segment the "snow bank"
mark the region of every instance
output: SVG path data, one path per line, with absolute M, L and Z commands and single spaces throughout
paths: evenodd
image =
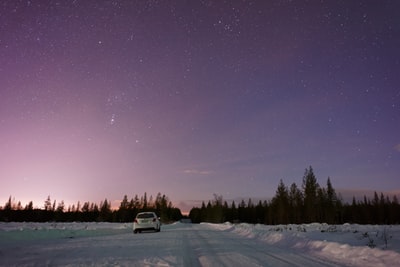
M 72 238 L 84 236 L 100 236 L 116 234 L 126 232 L 127 228 L 131 228 L 133 224 L 97 223 L 92 222 L 86 223 L 60 223 L 56 222 L 48 223 L 36 223 L 32 222 L 20 223 L 6 223 L 2 222 L 0 225 L 0 243 L 21 240 L 36 240 L 62 238 Z
M 302 252 L 319 258 L 337 262 L 339 264 L 354 266 L 398 266 L 400 262 L 400 226 L 354 225 L 347 224 L 341 225 L 331 225 L 315 223 L 311 224 L 293 225 L 281 225 L 271 226 L 267 225 L 235 224 L 225 223 L 223 224 L 208 224 L 208 227 L 222 231 L 229 231 L 238 235 L 248 238 L 256 239 L 268 244 L 284 248 L 290 248 L 303 251 Z

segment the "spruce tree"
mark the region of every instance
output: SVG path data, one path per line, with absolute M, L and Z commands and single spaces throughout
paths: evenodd
M 290 215 L 289 215 L 291 224 L 292 223 L 301 223 L 302 221 L 303 198 L 303 196 L 301 191 L 298 187 L 296 183 L 292 183 L 289 190 L 289 205 Z
M 317 180 L 314 174 L 312 167 L 310 165 L 309 169 L 306 169 L 303 178 L 303 185 L 302 183 L 304 198 L 304 212 L 305 216 L 304 218 L 306 223 L 315 222 L 317 218 L 316 208 L 317 198 L 317 194 L 319 186 L 317 182 Z
M 327 201 L 326 205 L 327 205 L 326 209 L 326 213 L 327 217 L 326 216 L 327 221 L 326 222 L 331 224 L 335 222 L 335 219 L 338 205 L 339 205 L 337 196 L 334 188 L 333 187 L 329 177 L 328 176 L 327 182 L 327 186 L 326 191 Z
M 289 197 L 288 190 L 282 179 L 281 179 L 276 192 L 275 196 L 272 200 L 271 205 L 272 205 L 274 222 L 276 224 L 287 224 L 289 221 Z

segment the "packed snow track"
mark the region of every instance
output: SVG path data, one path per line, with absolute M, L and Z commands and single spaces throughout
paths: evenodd
M 84 223 L 68 224 L 57 223 L 39 224 L 30 223 L 20 224 L 4 224 L 0 224 L 0 266 L 358 266 L 367 266 L 368 261 L 353 263 L 346 260 L 342 261 L 337 257 L 329 258 L 329 254 L 318 254 L 319 248 L 313 249 L 308 245 L 296 246 L 290 243 L 279 243 L 279 235 L 274 234 L 268 235 L 277 241 L 275 245 L 257 236 L 257 226 L 236 226 L 229 224 L 189 224 L 177 223 L 170 225 L 163 225 L 160 232 L 156 233 L 151 231 L 133 235 L 131 224 Z M 385 257 L 397 261 L 399 254 L 393 251 Z

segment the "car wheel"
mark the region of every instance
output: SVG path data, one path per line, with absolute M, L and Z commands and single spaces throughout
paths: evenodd
M 137 230 L 133 230 L 133 233 L 136 234 L 137 234 Z

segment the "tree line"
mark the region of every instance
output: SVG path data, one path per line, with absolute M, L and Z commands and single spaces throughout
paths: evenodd
M 182 216 L 180 209 L 173 206 L 168 197 L 159 193 L 154 197 L 150 195 L 149 199 L 146 192 L 141 198 L 137 195 L 129 200 L 127 195 L 124 196 L 118 209 L 112 209 L 111 202 L 106 199 L 99 204 L 90 202 L 79 203 L 66 207 L 64 201 L 58 202 L 51 200 L 49 195 L 44 202 L 44 208 L 41 209 L 33 207 L 33 203 L 31 200 L 24 208 L 20 202 L 16 203 L 11 197 L 0 210 L 0 221 L 9 221 L 20 222 L 24 221 L 45 222 L 51 221 L 68 222 L 80 221 L 83 222 L 132 222 L 137 213 L 145 211 L 154 211 L 159 216 L 164 223 L 174 221 L 180 220 Z
M 333 187 L 329 177 L 325 187 L 319 185 L 313 170 L 311 166 L 305 170 L 301 187 L 294 182 L 288 187 L 280 180 L 274 197 L 270 200 L 259 201 L 255 203 L 249 198 L 247 202 L 243 200 L 238 203 L 224 201 L 222 196 L 214 195 L 214 199 L 202 204 L 200 208 L 194 206 L 190 211 L 189 216 L 193 223 L 205 222 L 220 223 L 228 221 L 233 223 L 238 222 L 269 224 L 295 224 L 316 222 L 332 224 L 352 223 L 367 224 L 400 224 L 400 205 L 396 195 L 391 197 L 375 192 L 372 200 L 366 197 L 362 200 L 357 200 L 353 197 L 352 203 L 344 203 Z M 78 221 L 87 222 L 91 221 L 120 222 L 132 222 L 137 213 L 143 211 L 155 211 L 163 222 L 178 221 L 183 217 L 179 208 L 174 207 L 168 197 L 159 193 L 154 198 L 145 194 L 139 198 L 137 194 L 129 200 L 126 194 L 117 209 L 111 209 L 111 202 L 106 199 L 99 204 L 89 202 L 79 203 L 66 207 L 64 202 L 51 201 L 50 196 L 44 201 L 44 209 L 34 208 L 31 200 L 24 208 L 21 203 L 13 201 L 11 196 L 4 206 L 0 208 L 0 221 L 30 221 L 41 222 L 54 221 L 69 222 Z
M 311 166 L 305 170 L 301 187 L 294 183 L 287 187 L 282 180 L 280 180 L 274 197 L 269 201 L 261 201 L 255 203 L 250 199 L 246 202 L 243 200 L 238 204 L 233 201 L 229 204 L 223 200 L 223 196 L 214 195 L 214 199 L 206 204 L 203 202 L 200 208 L 196 207 L 192 208 L 189 214 L 190 219 L 195 223 L 204 222 L 220 223 L 228 221 L 233 223 L 238 222 L 270 224 L 268 225 L 283 224 L 295 224 L 316 222 L 332 224 L 354 223 L 365 224 L 396 224 L 400 223 L 400 206 L 396 195 L 391 198 L 375 192 L 372 201 L 365 196 L 363 201 L 356 201 L 354 196 L 352 203 L 344 203 L 338 195 L 333 187 L 329 177 L 328 178 L 325 187 L 319 185 L 312 167 Z

